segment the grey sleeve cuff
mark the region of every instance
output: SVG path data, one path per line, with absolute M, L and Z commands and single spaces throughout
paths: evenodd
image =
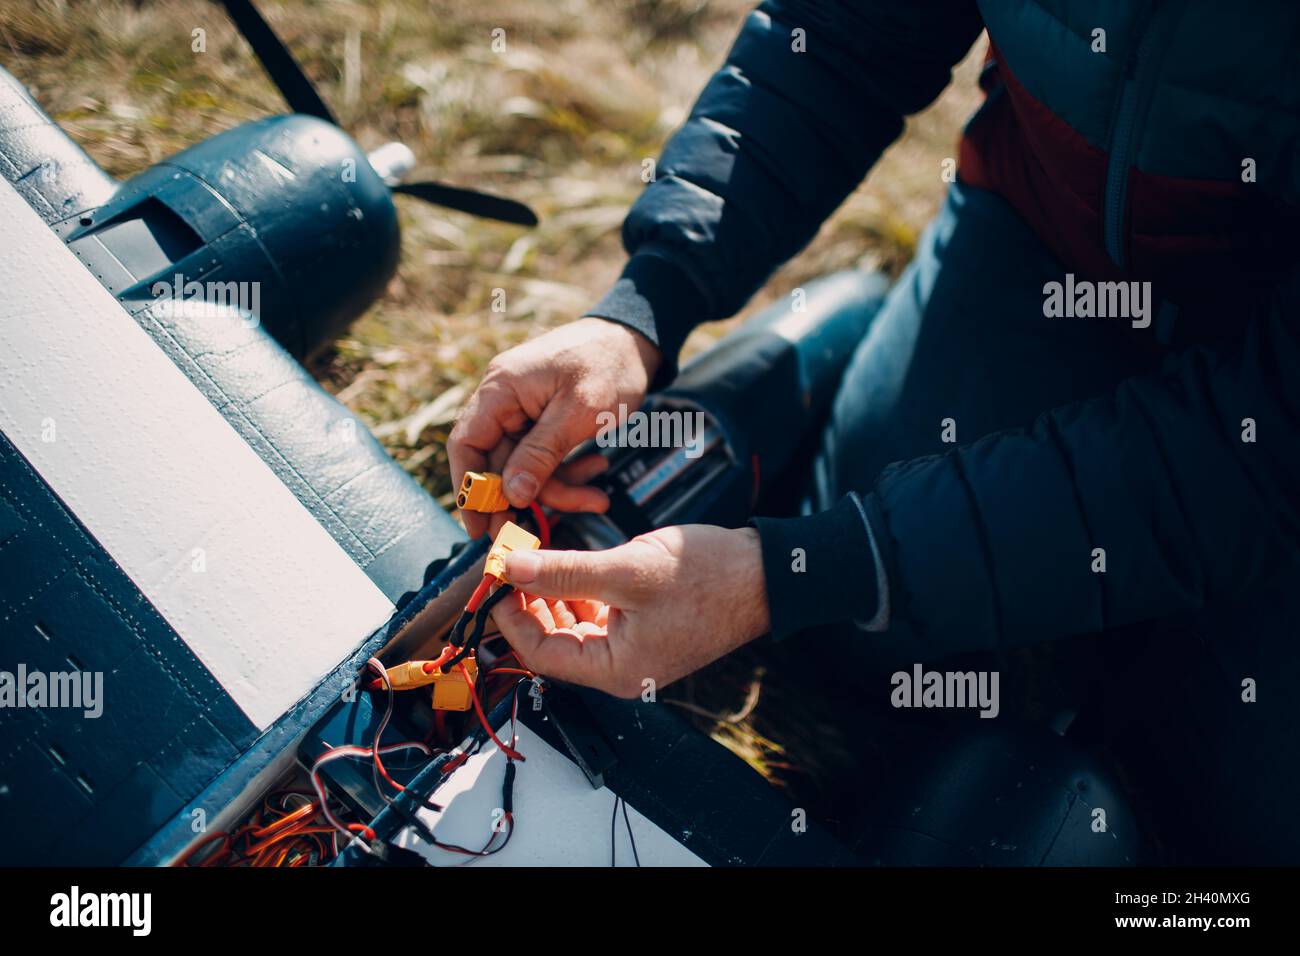
M 851 494 L 851 498 L 863 523 L 866 528 L 872 554 L 875 580 L 875 591 L 877 595 L 876 613 L 868 620 L 854 620 L 855 625 L 866 632 L 882 632 L 888 629 L 890 620 L 890 599 L 889 584 L 884 564 L 876 538 L 875 532 L 859 497 Z

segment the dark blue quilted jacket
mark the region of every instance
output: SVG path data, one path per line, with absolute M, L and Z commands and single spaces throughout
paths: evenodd
M 670 370 L 692 326 L 735 313 L 778 265 L 801 249 L 902 129 L 903 118 L 932 102 L 983 28 L 990 33 L 991 117 L 962 143 L 961 176 L 1005 196 L 1068 267 L 1086 276 L 1153 278 L 1161 297 L 1205 318 L 1216 333 L 1178 354 L 1165 375 L 1130 380 L 1108 395 L 1046 412 L 1029 428 L 986 437 L 947 454 L 891 465 L 860 498 L 887 571 L 891 629 L 917 636 L 919 655 L 999 647 L 1199 610 L 1209 602 L 1237 597 L 1296 557 L 1300 526 L 1300 288 L 1294 277 L 1300 163 L 1300 4 L 1033 0 L 850 2 L 771 1 L 750 15 L 728 57 L 662 155 L 657 176 L 634 205 L 623 228 L 630 260 L 621 280 L 590 313 L 626 323 L 660 344 Z M 867 528 L 835 536 L 833 568 L 846 598 L 810 609 L 796 586 L 768 586 L 775 634 L 820 621 L 872 617 L 879 597 L 864 590 Z M 842 526 L 814 515 L 794 535 L 764 533 L 764 546 Z M 1099 541 L 1106 544 L 1107 574 L 1093 573 L 1090 556 Z M 1257 443 L 1240 440 L 1244 418 L 1257 422 Z M 791 51 L 795 29 L 805 30 L 806 52 Z M 1106 31 L 1106 52 L 1094 49 L 1098 27 Z M 1242 182 L 1246 157 L 1254 179 Z

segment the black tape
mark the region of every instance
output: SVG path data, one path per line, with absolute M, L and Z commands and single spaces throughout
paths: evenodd
M 506 765 L 502 796 L 502 807 L 505 813 L 513 813 L 513 792 L 516 770 L 516 763 L 512 760 L 508 760 Z

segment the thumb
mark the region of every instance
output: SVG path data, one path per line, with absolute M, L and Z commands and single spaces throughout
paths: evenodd
M 505 493 L 512 506 L 522 508 L 529 505 L 572 449 L 596 432 L 596 420 L 571 402 L 553 401 L 545 409 L 539 419 L 522 438 L 509 457 L 503 470 L 503 485 Z
M 531 595 L 566 600 L 593 600 L 615 604 L 625 590 L 622 586 L 627 573 L 622 561 L 611 551 L 595 551 L 526 550 L 510 552 L 505 559 L 506 579 L 517 588 Z

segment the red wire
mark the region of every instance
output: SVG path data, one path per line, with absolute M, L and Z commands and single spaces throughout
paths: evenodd
M 425 674 L 431 674 L 454 656 L 457 650 L 453 645 L 446 645 L 438 658 L 432 661 L 425 661 L 421 668 Z M 385 690 L 386 686 L 382 678 L 377 677 L 363 685 L 367 691 L 380 691 Z
M 446 851 L 452 852 L 473 857 L 484 857 L 492 855 L 496 850 L 491 849 L 492 845 L 496 840 L 498 833 L 503 832 L 496 829 L 482 849 L 478 850 L 469 849 L 462 846 L 440 842 L 434 843 L 437 847 Z M 512 834 L 514 825 L 513 814 L 507 812 L 502 815 L 508 825 L 505 831 L 507 841 Z
M 504 744 L 496 735 L 487 719 L 474 687 L 474 682 L 464 662 L 458 666 L 470 687 L 472 702 L 479 720 L 484 729 L 501 752 L 510 760 L 524 761 L 526 759 L 518 751 Z
M 496 581 L 495 577 L 489 574 L 485 574 L 482 580 L 476 588 L 471 597 L 465 606 L 466 611 L 473 613 L 477 611 L 482 601 L 487 595 L 492 585 Z
M 456 648 L 452 645 L 448 644 L 434 661 L 426 661 L 422 668 L 424 674 L 429 674 L 440 667 L 455 656 Z
M 391 776 L 382 762 L 378 753 L 375 753 L 374 760 L 376 768 L 383 779 L 391 786 L 399 792 L 405 792 L 406 788 L 391 777 Z
M 549 548 L 551 535 L 550 524 L 540 505 L 535 501 L 530 504 L 530 510 L 538 527 L 538 536 L 543 549 Z
M 465 763 L 469 756 L 469 751 L 463 751 L 455 757 L 450 760 L 443 766 L 442 773 L 444 776 L 450 773 Z

